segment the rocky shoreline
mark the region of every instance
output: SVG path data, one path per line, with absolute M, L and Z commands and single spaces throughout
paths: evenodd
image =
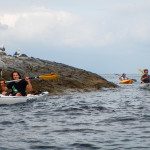
M 51 95 L 57 95 L 68 94 L 74 92 L 88 92 L 96 90 L 98 90 L 104 87 L 107 88 L 117 87 L 117 85 L 113 83 L 109 82 L 100 76 L 94 73 L 89 72 L 84 70 L 73 67 L 63 64 L 37 58 L 29 57 L 25 55 L 24 54 L 19 57 L 16 57 L 0 53 L 1 60 L 0 67 L 2 70 L 2 75 L 1 80 L 13 80 L 9 77 L 14 70 L 19 71 L 22 77 L 23 78 L 27 76 L 29 77 L 33 76 L 38 76 L 46 74 L 54 73 L 58 72 L 58 76 L 57 78 L 53 80 L 49 80 L 35 79 L 31 80 L 32 85 L 34 90 L 48 91 Z

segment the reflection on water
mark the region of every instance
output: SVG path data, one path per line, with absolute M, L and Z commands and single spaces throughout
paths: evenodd
M 120 85 L 120 88 L 113 89 L 105 89 L 89 93 L 78 93 L 72 95 L 56 96 L 49 97 L 48 101 L 41 101 L 23 104 L 8 106 L 1 106 L 0 109 L 0 149 L 37 149 L 76 149 L 102 149 L 106 150 L 117 149 L 149 149 L 150 147 L 150 90 L 145 90 L 140 88 L 140 76 L 136 75 L 131 75 L 128 77 L 136 79 L 139 81 L 131 85 Z M 102 75 L 103 77 L 112 82 L 118 84 L 118 76 L 114 75 Z

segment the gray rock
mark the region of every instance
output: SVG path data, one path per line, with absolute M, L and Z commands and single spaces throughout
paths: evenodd
M 6 80 L 11 80 L 10 76 L 13 70 L 19 71 L 22 77 L 23 78 L 27 76 L 30 77 L 38 76 L 53 73 L 58 73 L 58 77 L 57 78 L 53 80 L 49 80 L 35 79 L 31 80 L 32 85 L 34 89 L 35 90 L 39 90 L 46 91 L 50 92 L 51 95 L 62 94 L 67 94 L 70 92 L 86 92 L 96 90 L 98 90 L 104 87 L 116 87 L 118 86 L 113 83 L 109 82 L 100 76 L 94 73 L 90 72 L 70 66 L 64 64 L 53 62 L 51 61 L 28 57 L 19 57 L 17 58 L 12 56 L 4 55 L 1 60 L 2 65 L 0 67 L 4 68 L 3 69 L 3 78 Z M 5 66 L 5 68 L 2 67 Z

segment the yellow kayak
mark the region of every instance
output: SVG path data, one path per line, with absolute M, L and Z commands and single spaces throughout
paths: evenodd
M 132 84 L 133 80 L 129 79 L 131 80 L 122 80 L 118 83 L 123 84 Z

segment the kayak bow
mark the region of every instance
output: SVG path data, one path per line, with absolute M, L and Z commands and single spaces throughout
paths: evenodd
M 132 84 L 133 80 L 122 80 L 118 83 L 123 84 Z

